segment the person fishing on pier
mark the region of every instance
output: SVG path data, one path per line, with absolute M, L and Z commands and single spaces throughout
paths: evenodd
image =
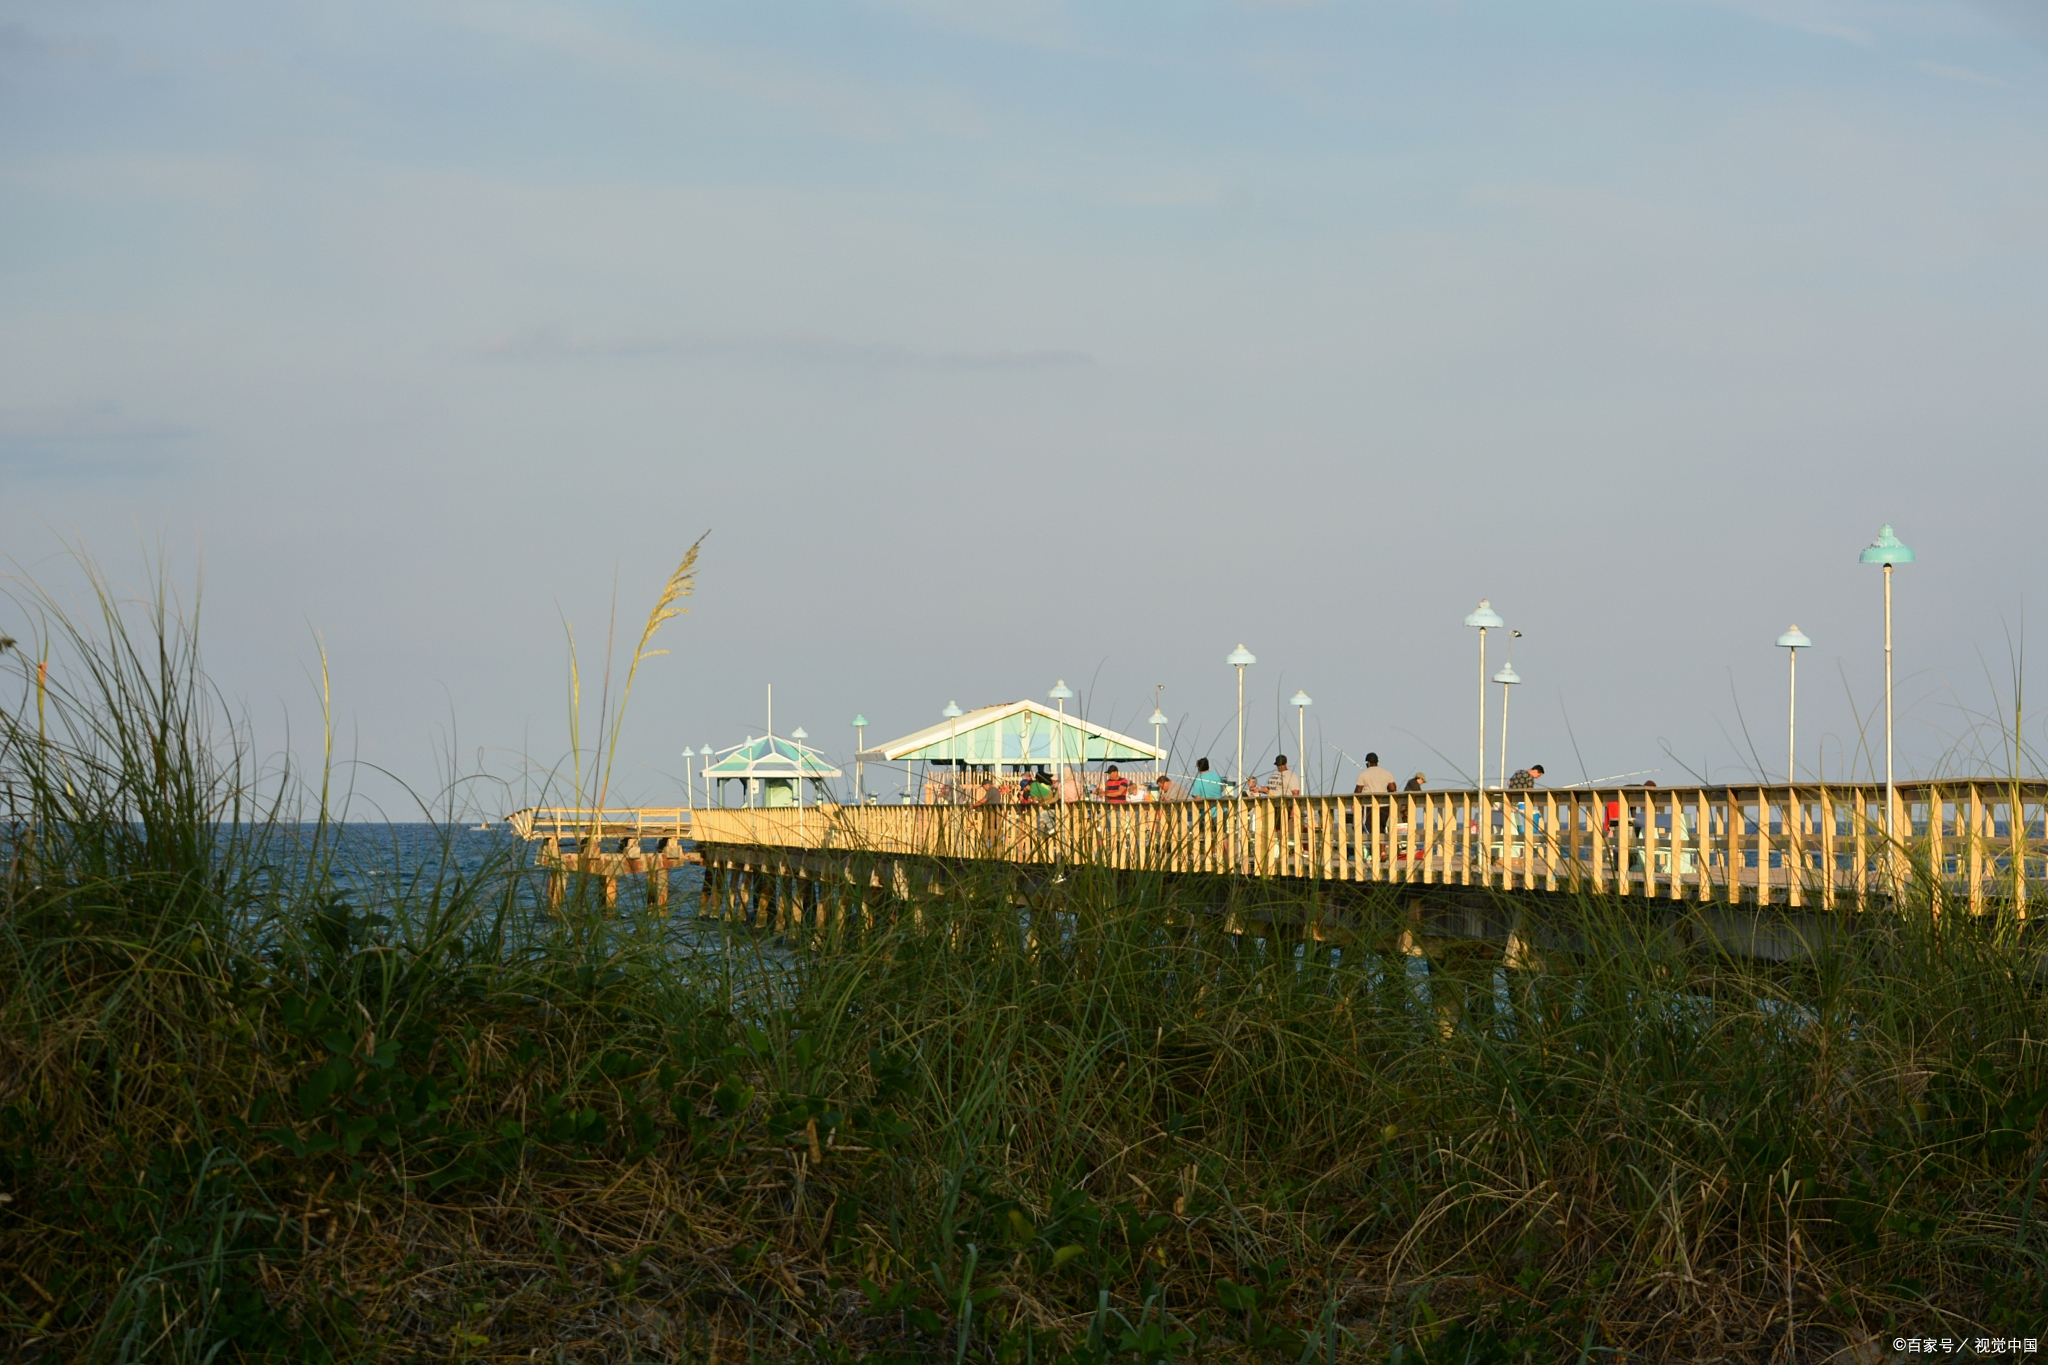
M 1398 790 L 1398 779 L 1388 770 L 1381 766 L 1377 752 L 1367 752 L 1365 767 L 1361 770 L 1354 788 L 1354 794 L 1373 794 L 1392 793 Z

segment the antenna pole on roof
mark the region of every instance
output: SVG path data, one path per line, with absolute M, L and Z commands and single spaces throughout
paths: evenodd
M 767 686 L 767 737 L 770 742 L 770 752 L 773 752 L 772 740 L 773 736 L 772 713 L 772 681 Z

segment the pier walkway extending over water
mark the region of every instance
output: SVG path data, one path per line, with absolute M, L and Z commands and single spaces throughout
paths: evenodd
M 541 844 L 540 862 L 552 869 L 612 877 L 703 861 L 707 909 L 725 909 L 727 875 L 768 873 L 772 862 L 810 880 L 902 888 L 910 883 L 888 860 L 1070 866 L 1249 879 L 1604 895 L 1825 911 L 1869 908 L 1932 881 L 1944 907 L 1975 914 L 2008 901 L 2025 914 L 2030 887 L 2046 880 L 2048 783 L 1989 779 L 1898 783 L 1888 841 L 1882 783 L 1426 791 L 1405 793 L 1127 803 L 816 806 L 805 808 L 526 811 L 511 817 L 516 832 Z

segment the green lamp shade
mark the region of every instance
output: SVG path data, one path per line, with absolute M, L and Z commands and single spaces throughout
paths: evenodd
M 1505 625 L 1503 618 L 1491 608 L 1489 599 L 1482 599 L 1477 609 L 1464 619 L 1464 626 L 1481 628 L 1498 628 Z
M 863 715 L 857 714 L 853 719 L 851 723 L 855 728 L 864 728 L 869 723 Z
M 1163 726 L 1170 723 L 1169 718 L 1163 714 L 1163 712 L 1156 708 L 1147 723 L 1156 726 Z
M 1813 642 L 1795 624 L 1785 633 L 1780 635 L 1775 642 L 1777 646 L 1792 649 L 1811 647 Z
M 1047 696 L 1057 701 L 1072 700 L 1076 694 L 1061 679 L 1057 682 L 1055 687 Z
M 1232 666 L 1239 667 L 1249 666 L 1256 663 L 1256 658 L 1240 643 L 1236 649 L 1227 657 L 1226 663 Z
M 957 706 L 957 701 L 949 701 L 948 705 L 942 712 L 942 716 L 950 719 L 959 717 L 964 714 L 963 710 Z
M 1863 551 L 1859 558 L 1862 563 L 1891 565 L 1915 562 L 1914 552 L 1897 539 L 1891 526 L 1887 524 L 1881 528 L 1879 538 Z
M 1288 703 L 1298 708 L 1304 708 L 1313 704 L 1311 700 L 1304 691 L 1298 690 Z
M 1498 683 L 1509 685 L 1520 684 L 1522 680 L 1509 663 L 1495 674 L 1493 680 Z

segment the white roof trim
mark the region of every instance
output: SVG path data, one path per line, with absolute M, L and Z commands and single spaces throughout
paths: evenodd
M 979 708 L 963 713 L 956 721 L 948 720 L 875 748 L 862 751 L 860 757 L 866 760 L 893 761 L 957 734 L 964 735 L 975 729 L 1002 721 L 1020 712 L 1027 711 L 1057 724 L 1062 722 L 1059 712 L 1029 699 Z M 1068 713 L 1063 722 L 1067 728 L 1123 746 L 1160 760 L 1166 758 L 1166 751 L 1150 743 L 1118 733 Z

